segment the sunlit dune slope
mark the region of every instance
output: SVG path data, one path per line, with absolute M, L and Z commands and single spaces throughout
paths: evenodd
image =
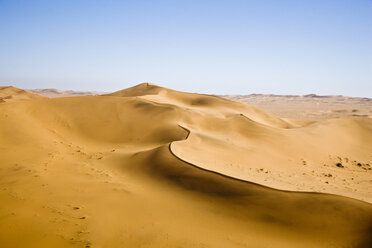
M 173 147 L 174 153 L 188 161 L 206 169 L 215 170 L 227 175 L 237 178 L 251 181 L 277 188 L 288 190 L 316 191 L 340 194 L 372 202 L 372 188 L 369 182 L 372 158 L 372 119 L 368 118 L 350 119 L 337 119 L 313 122 L 280 119 L 254 106 L 231 101 L 218 97 L 180 92 L 145 83 L 134 87 L 111 94 L 110 96 L 130 97 L 134 96 L 157 104 L 162 103 L 176 108 L 183 113 L 177 123 L 191 131 L 190 137 L 185 141 L 177 142 Z M 340 163 L 341 167 L 336 166 Z
M 186 110 L 191 110 L 197 113 L 201 113 L 212 114 L 217 117 L 226 117 L 238 114 L 243 114 L 247 117 L 257 122 L 267 125 L 277 127 L 289 128 L 293 126 L 285 121 L 254 106 L 232 101 L 222 98 L 210 95 L 205 95 L 181 92 L 164 88 L 148 83 L 144 83 L 124 90 L 109 94 L 107 96 L 132 97 L 139 97 L 153 102 L 174 105 Z
M 19 89 L 11 86 L 7 86 L 5 87 L 0 87 L 0 102 L 5 102 L 17 100 L 26 100 L 41 99 L 45 97 L 25 90 Z
M 148 84 L 141 85 L 109 95 L 8 102 L 0 104 L 0 241 L 0 247 L 343 247 L 370 247 L 372 231 L 371 186 L 360 181 L 370 179 L 372 119 L 345 119 L 310 122 L 285 121 L 255 107 L 211 96 L 179 92 Z M 336 193 L 340 196 L 315 192 Z

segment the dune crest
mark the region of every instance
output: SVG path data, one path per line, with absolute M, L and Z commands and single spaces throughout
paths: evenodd
M 12 247 L 197 247 L 369 247 L 372 242 L 372 204 L 370 181 L 372 122 L 370 118 L 348 119 L 335 119 L 316 122 L 284 120 L 253 106 L 213 96 L 180 92 L 145 83 L 107 95 L 58 98 L 0 103 L 0 200 L 4 203 L 0 209 L 0 245 Z
M 28 91 L 16 88 L 12 86 L 6 86 L 4 87 L 0 87 L 0 102 L 6 102 L 20 100 L 28 100 L 41 99 L 45 97 Z
M 106 96 L 133 97 L 137 97 L 158 103 L 168 104 L 176 106 L 186 110 L 193 110 L 196 112 L 203 112 L 207 114 L 213 114 L 220 117 L 225 117 L 242 114 L 251 119 L 262 124 L 276 127 L 289 128 L 294 127 L 294 126 L 283 120 L 269 113 L 254 106 L 233 101 L 211 95 L 207 95 L 181 92 L 161 87 L 148 83 L 144 83 L 133 87 L 120 91 L 109 94 Z

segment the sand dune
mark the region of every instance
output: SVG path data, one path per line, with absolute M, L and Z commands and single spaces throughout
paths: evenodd
M 90 96 L 7 102 L 0 104 L 0 162 L 0 247 L 369 247 L 372 243 L 372 195 L 371 182 L 372 118 L 338 119 L 319 121 L 301 121 L 281 119 L 256 107 L 213 96 L 179 92 L 148 84 L 142 84 L 128 89 L 103 96 Z
M 249 95 L 222 95 L 221 97 L 236 101 L 247 103 L 256 106 L 269 112 L 281 118 L 287 118 L 299 120 L 320 120 L 334 118 L 345 118 L 372 117 L 372 99 L 368 98 L 343 96 L 339 95 L 321 96 L 315 94 L 301 95 L 284 95 L 262 94 L 251 94 Z M 52 98 L 59 97 L 82 96 L 91 96 L 107 94 L 107 92 L 87 91 L 81 91 L 50 89 L 32 89 L 28 91 L 44 96 Z
M 10 86 L 5 86 L 7 87 L 0 87 L 0 102 L 6 102 L 18 100 L 26 100 L 39 99 L 44 98 L 43 96 L 27 91 Z

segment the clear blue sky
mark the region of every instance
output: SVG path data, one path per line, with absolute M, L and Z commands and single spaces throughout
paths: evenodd
M 130 1 L 90 0 L 36 1 L 0 0 L 0 85 L 12 85 L 22 88 L 50 88 L 82 90 L 115 91 L 143 82 L 150 82 L 178 90 L 217 94 L 239 94 L 262 93 L 287 94 L 337 94 L 372 97 L 372 0 L 272 0 L 224 0 L 145 1 L 137 0 Z

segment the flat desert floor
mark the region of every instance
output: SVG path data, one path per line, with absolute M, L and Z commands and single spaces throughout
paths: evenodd
M 107 95 L 51 98 L 12 87 L 0 87 L 0 248 L 57 247 L 222 247 L 345 247 L 372 248 L 372 132 L 371 103 L 369 99 L 356 99 L 354 104 L 344 104 L 339 97 L 320 98 L 314 95 L 282 99 L 258 96 L 230 97 L 237 101 L 215 96 L 180 92 L 145 83 Z
M 252 94 L 250 95 L 231 95 L 233 96 L 225 95 L 224 97 L 235 101 L 239 101 L 257 106 L 282 118 L 288 118 L 308 120 L 321 120 L 335 118 L 348 118 L 367 117 L 372 118 L 372 99 L 370 98 L 339 96 L 321 96 L 313 94 L 301 96 L 295 95 L 274 95 Z

